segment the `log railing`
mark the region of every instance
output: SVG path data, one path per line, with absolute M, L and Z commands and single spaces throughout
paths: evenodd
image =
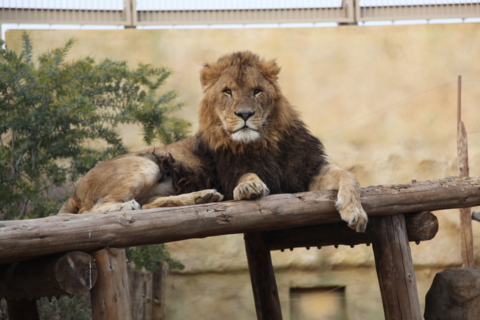
M 108 247 L 120 248 L 229 234 L 290 228 L 302 226 L 340 222 L 340 217 L 334 206 L 336 193 L 332 191 L 314 191 L 294 194 L 283 194 L 268 196 L 255 201 L 233 201 L 193 206 L 132 211 L 78 215 L 74 214 L 64 214 L 38 219 L 0 222 L 0 265 L 25 260 L 39 256 L 76 250 L 93 251 Z M 362 205 L 370 217 L 455 208 L 471 207 L 480 205 L 480 178 L 465 178 L 451 177 L 438 180 L 399 185 L 377 186 L 362 188 L 361 197 Z
M 398 185 L 363 187 L 361 193 L 362 204 L 370 219 L 366 234 L 358 234 L 347 228 L 334 207 L 336 193 L 332 191 L 318 191 L 267 196 L 255 201 L 234 201 L 183 207 L 80 215 L 74 214 L 63 214 L 40 219 L 0 222 L 0 264 L 16 263 L 40 256 L 76 250 L 88 252 L 100 250 L 106 247 L 118 248 L 237 233 L 244 233 L 258 319 L 282 319 L 274 273 L 269 251 L 304 246 L 353 245 L 372 242 L 386 319 L 422 319 L 408 241 L 430 240 L 438 231 L 438 220 L 429 211 L 445 209 L 471 207 L 480 205 L 480 178 L 467 178 L 451 177 L 438 180 Z M 109 279 L 123 279 L 122 281 L 110 281 L 102 270 L 98 275 L 98 284 L 107 279 L 101 293 L 108 292 L 114 297 L 125 290 L 118 286 L 121 282 L 125 283 L 123 266 L 125 261 L 122 252 L 102 252 L 111 265 L 117 265 L 118 275 L 113 275 Z M 105 298 L 93 312 L 94 320 L 115 318 L 119 320 L 131 318 L 128 307 L 128 296 L 124 296 L 121 304 L 115 299 Z M 23 314 L 29 301 L 11 301 L 12 313 Z M 100 258 L 96 258 L 98 271 L 104 269 Z M 19 319 L 35 319 L 34 315 L 28 318 L 22 315 Z M 7 288 L 2 298 L 11 292 Z M 423 212 L 413 216 L 410 212 Z M 30 303 L 31 310 L 36 307 Z

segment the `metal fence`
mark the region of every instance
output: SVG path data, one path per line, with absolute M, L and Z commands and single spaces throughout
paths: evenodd
M 331 22 L 353 24 L 360 22 L 380 20 L 393 20 L 442 19 L 480 17 L 480 1 L 456 0 L 277 0 L 249 0 L 245 1 L 235 0 L 162 0 L 95 0 L 73 1 L 51 0 L 0 0 L 0 23 L 70 24 L 121 25 L 132 27 L 150 25 L 202 25 L 225 24 L 297 23 Z

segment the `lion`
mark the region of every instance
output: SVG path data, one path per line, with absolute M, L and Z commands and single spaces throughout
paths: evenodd
M 99 164 L 90 170 L 78 183 L 73 194 L 63 205 L 58 213 L 86 213 L 146 209 L 200 204 L 221 201 L 224 195 L 211 188 L 212 183 L 208 173 L 202 166 L 198 157 L 193 154 L 196 138 L 190 137 L 165 146 L 146 149 L 141 151 L 127 154 Z
M 200 158 L 202 163 L 213 175 L 218 191 L 224 195 L 225 200 L 250 200 L 271 194 L 300 192 L 318 190 L 338 190 L 336 205 L 342 219 L 347 222 L 348 226 L 358 232 L 365 232 L 368 218 L 360 202 L 359 182 L 354 175 L 328 162 L 323 144 L 311 134 L 297 112 L 283 95 L 277 82 L 280 68 L 274 60 L 267 61 L 248 51 L 225 55 L 213 63 L 205 64 L 200 73 L 200 79 L 204 94 L 199 111 L 199 127 L 194 153 Z

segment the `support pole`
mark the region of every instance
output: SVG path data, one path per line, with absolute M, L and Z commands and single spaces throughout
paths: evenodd
M 474 268 L 474 257 L 473 240 L 472 221 L 471 223 L 472 215 L 471 208 L 461 208 L 460 211 L 461 246 L 462 266 L 464 268 Z M 461 119 L 461 75 L 458 78 L 458 91 L 457 114 L 457 151 L 459 175 L 461 177 L 469 177 L 468 150 L 468 143 L 466 130 L 463 122 Z
M 151 320 L 165 320 L 165 303 L 166 275 L 167 267 L 165 263 L 161 262 L 159 264 L 159 268 L 157 272 L 153 273 L 152 278 L 152 307 Z
M 92 317 L 93 320 L 132 320 L 132 311 L 126 259 L 125 250 L 123 249 L 106 248 L 95 252 L 92 255 L 96 261 L 97 267 L 97 282 L 91 291 Z
M 387 320 L 419 320 L 423 319 L 421 313 L 413 265 L 407 234 L 405 219 L 403 214 L 397 215 L 371 218 L 369 222 L 369 227 L 371 234 L 376 267 L 383 303 L 385 318 Z
M 267 236 L 266 232 L 251 232 L 244 235 L 247 256 L 255 303 L 255 306 L 258 320 L 282 320 L 281 308 L 279 298 L 271 257 Z
M 6 299 L 7 303 L 8 317 L 9 320 L 39 320 L 39 316 L 38 311 L 37 304 L 36 300 L 29 300 L 25 299 L 15 300 L 10 300 Z

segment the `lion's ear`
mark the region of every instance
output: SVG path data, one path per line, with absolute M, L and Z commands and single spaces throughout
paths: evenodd
M 277 65 L 275 60 L 271 60 L 264 63 L 263 66 L 262 70 L 265 77 L 269 80 L 273 82 L 276 82 L 278 78 L 278 74 L 280 73 L 281 68 Z
M 205 90 L 217 80 L 218 80 L 219 75 L 217 71 L 211 66 L 209 64 L 205 64 L 200 73 L 200 81 L 203 89 Z

